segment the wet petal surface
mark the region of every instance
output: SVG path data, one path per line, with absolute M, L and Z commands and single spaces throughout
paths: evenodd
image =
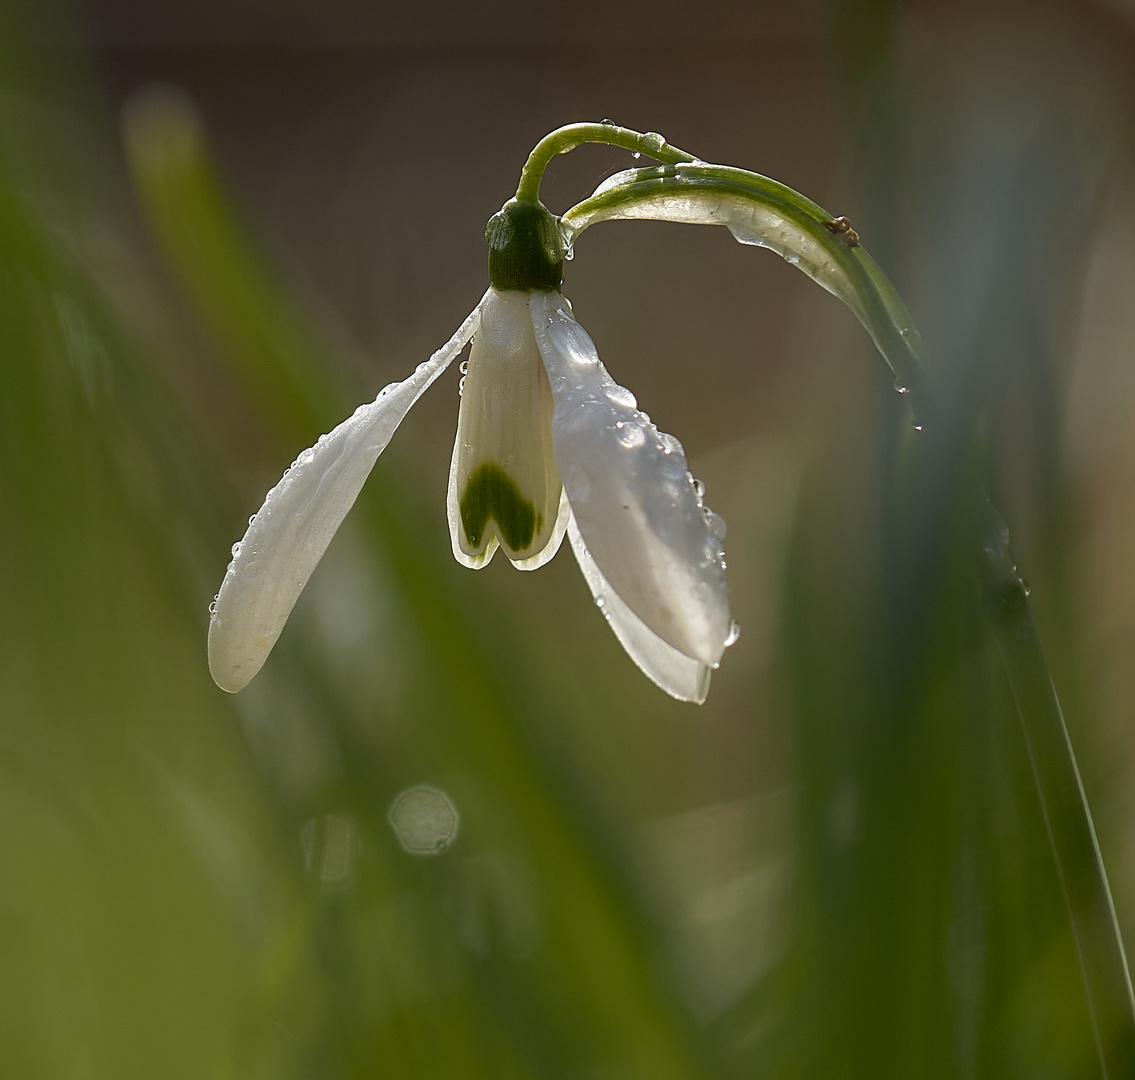
M 532 295 L 533 324 L 555 401 L 551 431 L 559 470 L 582 539 L 606 583 L 649 630 L 682 654 L 707 666 L 716 666 L 733 633 L 720 537 L 723 533 L 721 520 L 706 510 L 678 440 L 659 432 L 626 389 L 615 383 L 601 363 L 592 340 L 572 316 L 561 295 L 554 293 Z
M 407 379 L 386 386 L 373 402 L 360 406 L 353 415 L 300 455 L 268 495 L 234 552 L 212 611 L 208 642 L 210 670 L 217 685 L 230 693 L 242 689 L 259 670 L 281 632 L 291 610 L 374 465 L 408 410 L 470 340 L 479 323 L 480 304 L 451 339 Z

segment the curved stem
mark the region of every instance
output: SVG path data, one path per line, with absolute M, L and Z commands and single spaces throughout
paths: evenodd
M 606 121 L 599 123 L 584 122 L 564 126 L 545 136 L 531 152 L 523 168 L 515 197 L 522 202 L 538 202 L 540 186 L 544 170 L 555 155 L 568 152 L 585 143 L 613 145 L 639 153 L 665 164 L 673 164 L 695 161 L 693 156 L 669 144 L 657 133 L 643 133 Z

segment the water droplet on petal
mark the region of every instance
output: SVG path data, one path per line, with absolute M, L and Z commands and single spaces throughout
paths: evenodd
M 726 647 L 733 645 L 740 638 L 740 625 L 735 618 L 731 623 L 729 631 L 724 643 Z
M 699 500 L 704 499 L 706 492 L 706 487 L 704 483 L 699 480 L 691 478 L 692 483 Z
M 626 449 L 633 449 L 643 445 L 645 441 L 645 433 L 642 427 L 634 424 L 626 424 L 620 421 L 615 426 L 620 432 L 618 440 L 621 446 Z
M 705 508 L 705 518 L 707 527 L 712 536 L 721 543 L 725 540 L 727 532 L 727 527 L 723 518 L 711 510 Z
M 464 359 L 459 366 L 459 370 L 461 375 L 466 375 L 468 371 L 469 361 Z
M 909 392 L 909 388 L 896 379 L 894 386 L 895 391 L 900 394 L 905 394 Z
M 662 149 L 665 144 L 665 138 L 660 134 L 656 132 L 648 132 L 643 137 L 643 144 L 651 151 L 656 153 Z

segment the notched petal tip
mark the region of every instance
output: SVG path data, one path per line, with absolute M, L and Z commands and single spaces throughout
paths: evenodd
M 208 647 L 210 671 L 220 689 L 237 693 L 256 675 L 278 638 L 290 612 L 378 458 L 411 406 L 469 341 L 478 326 L 479 304 L 449 341 L 407 379 L 384 388 L 372 403 L 361 405 L 353 415 L 298 456 L 251 520 L 243 539 L 233 549 L 233 557 L 211 611 Z

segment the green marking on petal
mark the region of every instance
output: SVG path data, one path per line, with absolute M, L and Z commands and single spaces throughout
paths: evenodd
M 463 527 L 470 549 L 479 549 L 489 520 L 494 520 L 501 538 L 508 549 L 515 553 L 523 551 L 529 547 L 537 530 L 543 526 L 542 515 L 537 513 L 533 502 L 524 498 L 516 482 L 497 463 L 487 462 L 478 467 L 469 477 L 465 490 L 460 499 L 460 510 Z

